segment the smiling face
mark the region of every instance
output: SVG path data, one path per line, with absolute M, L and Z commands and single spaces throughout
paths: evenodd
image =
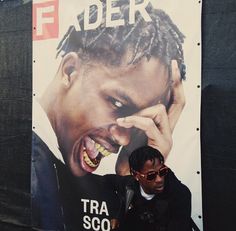
M 146 175 L 152 172 L 158 172 L 163 165 L 163 163 L 161 163 L 159 159 L 155 158 L 154 160 L 147 160 L 144 164 L 143 168 L 140 171 L 140 174 L 137 172 L 135 176 L 139 183 L 147 194 L 154 194 L 161 193 L 164 189 L 165 176 L 162 176 L 156 175 L 155 179 L 149 181 L 144 177 L 142 176 L 145 175 Z M 144 175 L 140 175 L 141 174 L 143 174 Z
M 74 175 L 79 176 L 85 175 L 86 173 L 95 171 L 103 157 L 119 151 L 120 146 L 125 146 L 130 142 L 131 136 L 131 129 L 122 128 L 117 125 L 116 120 L 118 118 L 131 115 L 145 108 L 156 104 L 159 102 L 166 104 L 168 92 L 166 91 L 168 84 L 168 69 L 157 59 L 152 58 L 148 61 L 145 59 L 138 64 L 124 67 L 108 67 L 98 63 L 74 65 L 80 62 L 74 58 L 64 58 L 65 60 L 61 67 L 61 71 L 57 72 L 62 74 L 60 95 L 57 99 L 57 110 L 54 117 L 54 129 L 57 135 L 60 149 L 61 149 L 64 159 Z M 72 64 L 75 72 L 67 71 Z

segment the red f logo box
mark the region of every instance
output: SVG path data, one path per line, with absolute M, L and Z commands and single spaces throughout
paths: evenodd
M 34 3 L 33 6 L 33 40 L 41 40 L 53 38 L 57 38 L 58 36 L 58 23 L 59 25 L 58 18 L 58 0 L 50 0 L 46 1 L 42 1 L 39 3 Z

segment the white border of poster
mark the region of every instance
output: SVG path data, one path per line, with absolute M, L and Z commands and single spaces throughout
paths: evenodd
M 201 175 L 200 133 L 200 124 L 201 82 L 201 1 L 185 0 L 152 0 L 151 2 L 155 8 L 163 9 L 172 19 L 186 37 L 184 43 L 184 56 L 187 69 L 186 81 L 184 81 L 184 89 L 186 100 L 186 104 L 179 120 L 175 128 L 173 135 L 173 146 L 166 162 L 171 168 L 182 182 L 188 186 L 192 194 L 192 217 L 200 230 L 203 230 L 202 217 Z M 82 11 L 90 1 L 78 0 L 59 0 L 59 33 L 58 38 L 54 38 L 45 40 L 39 40 L 33 41 L 33 91 L 34 97 L 40 97 L 54 76 L 60 61 L 60 57 L 56 58 L 56 48 L 59 42 L 67 30 L 69 25 L 76 24 L 76 15 L 81 12 L 73 10 L 78 8 Z M 100 166 L 96 171 L 97 174 L 115 173 L 115 162 L 118 155 L 111 155 L 107 158 L 104 158 Z M 34 0 L 32 4 L 43 2 L 48 2 L 45 0 Z M 33 127 L 35 126 L 34 121 L 34 113 L 33 116 Z

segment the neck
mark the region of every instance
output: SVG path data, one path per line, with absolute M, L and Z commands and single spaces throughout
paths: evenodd
M 141 185 L 140 186 L 140 192 L 142 196 L 143 197 L 147 200 L 151 200 L 155 195 L 156 194 L 150 194 L 145 192 Z
M 56 96 L 58 96 L 59 95 L 55 89 L 55 87 L 51 86 L 51 83 L 48 88 L 46 90 L 42 96 L 39 100 L 39 103 L 47 115 L 48 118 L 54 131 L 56 132 L 56 116 L 60 110 L 58 110 L 57 101 L 58 100 Z

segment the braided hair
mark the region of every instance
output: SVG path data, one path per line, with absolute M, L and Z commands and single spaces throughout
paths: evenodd
M 141 171 L 143 168 L 145 163 L 149 160 L 153 162 L 154 162 L 155 159 L 157 159 L 161 162 L 159 163 L 164 163 L 164 158 L 160 152 L 160 151 L 149 146 L 143 146 L 134 150 L 131 154 L 129 158 L 129 164 L 131 172 L 134 171 Z
M 183 50 L 182 45 L 184 41 L 184 36 L 166 13 L 159 9 L 154 9 L 150 3 L 148 5 L 146 9 L 152 21 L 145 21 L 139 12 L 136 12 L 134 24 L 129 24 L 129 0 L 125 0 L 113 1 L 113 7 L 120 7 L 120 12 L 118 13 L 112 14 L 112 20 L 124 19 L 124 26 L 106 27 L 105 23 L 106 13 L 106 5 L 105 0 L 101 0 L 103 3 L 103 20 L 99 27 L 93 30 L 84 30 L 84 12 L 77 16 L 77 19 L 81 29 L 81 31 L 77 31 L 75 26 L 70 26 L 67 32 L 62 39 L 57 48 L 57 55 L 63 52 L 62 56 L 72 51 L 77 52 L 77 53 L 83 61 L 95 60 L 101 62 L 105 65 L 112 66 L 120 66 L 126 60 L 126 65 L 138 64 L 144 57 L 148 60 L 152 57 L 160 59 L 165 66 L 167 66 L 169 72 L 169 76 L 171 76 L 171 60 L 176 59 L 179 66 L 184 63 Z M 96 21 L 97 13 L 97 7 L 91 6 L 90 8 L 89 21 L 92 22 Z M 135 0 L 139 2 L 142 0 Z M 128 60 L 126 58 L 128 53 Z

